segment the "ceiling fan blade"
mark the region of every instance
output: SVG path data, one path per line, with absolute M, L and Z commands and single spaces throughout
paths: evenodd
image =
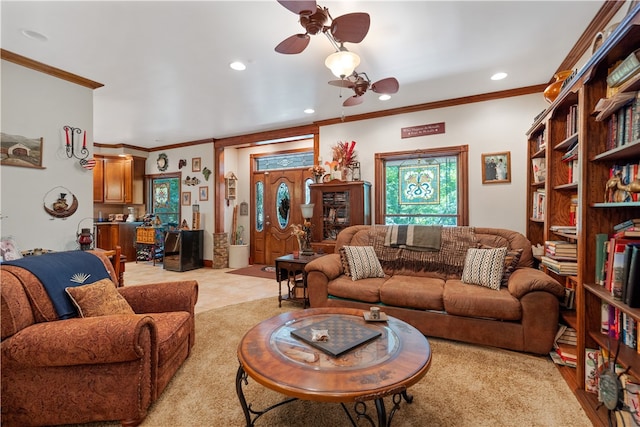
M 393 78 L 387 78 L 380 80 L 376 82 L 371 85 L 371 89 L 375 92 L 379 93 L 390 94 L 396 93 L 399 89 L 399 84 L 397 79 Z
M 363 101 L 363 97 L 361 96 L 351 96 L 353 97 L 349 97 L 343 104 L 345 107 L 358 105 L 362 103 Z
M 354 83 L 349 80 L 345 79 L 343 80 L 333 80 L 328 82 L 329 84 L 334 86 L 348 88 L 352 88 L 355 86 Z
M 330 29 L 331 34 L 338 43 L 342 42 L 359 43 L 364 39 L 368 32 L 370 24 L 370 16 L 366 13 L 351 13 L 349 14 L 343 15 L 333 20 Z
M 302 52 L 308 45 L 310 41 L 310 36 L 307 34 L 296 34 L 289 37 L 276 46 L 275 51 L 282 54 L 297 54 Z
M 292 12 L 299 15 L 304 16 L 308 16 L 314 14 L 317 8 L 317 5 L 315 0 L 308 1 L 298 0 L 289 1 L 285 0 L 277 0 L 280 4 Z

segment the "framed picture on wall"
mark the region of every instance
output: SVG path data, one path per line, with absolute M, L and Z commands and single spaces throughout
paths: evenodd
M 3 155 L 0 164 L 7 166 L 14 166 L 43 169 L 42 164 L 42 156 L 43 138 L 30 138 L 18 135 L 13 135 L 2 133 L 0 137 Z
M 180 203 L 184 206 L 189 206 L 191 203 L 191 192 L 182 192 L 182 196 L 181 199 L 182 203 Z
M 201 158 L 199 157 L 194 157 L 196 158 L 192 158 L 192 172 L 200 172 L 201 170 Z
M 206 186 L 201 186 L 203 187 L 199 187 L 199 200 L 202 201 L 208 201 L 208 187 Z
M 510 152 L 499 152 L 497 153 L 492 153 L 482 154 L 482 184 L 506 183 L 511 183 L 510 158 Z

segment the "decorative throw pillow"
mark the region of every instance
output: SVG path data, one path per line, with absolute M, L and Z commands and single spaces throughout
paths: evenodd
M 462 277 L 462 281 L 466 283 L 479 285 L 496 290 L 500 290 L 501 280 L 503 275 L 505 259 L 507 251 L 506 247 L 502 248 L 490 249 L 482 249 L 470 248 L 466 255 Z
M 384 272 L 372 246 L 344 246 L 343 248 L 349 267 L 350 274 L 353 281 L 359 280 L 365 278 L 384 277 Z
M 505 257 L 505 262 L 503 274 L 501 282 L 501 286 L 507 286 L 508 280 L 511 275 L 516 269 L 523 252 L 523 249 L 518 249 L 516 250 L 508 250 Z
M 0 261 L 11 261 L 16 260 L 22 258 L 22 255 L 18 248 L 18 246 L 15 241 L 13 237 L 10 236 L 6 237 L 2 237 L 0 240 Z
M 351 275 L 349 267 L 349 263 L 347 257 L 347 256 L 343 246 L 339 250 L 340 257 L 342 266 L 344 273 L 345 276 L 350 277 Z
M 116 286 L 110 279 L 102 279 L 102 280 L 86 285 L 74 287 L 67 287 L 65 290 L 78 310 L 80 317 L 94 317 L 115 314 L 135 314 L 133 310 L 123 296 L 117 291 Z

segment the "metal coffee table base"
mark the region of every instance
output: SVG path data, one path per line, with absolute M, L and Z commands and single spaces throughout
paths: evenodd
M 395 414 L 399 409 L 403 398 L 409 405 L 413 400 L 413 396 L 408 394 L 405 387 L 405 389 L 389 392 L 382 396 L 364 396 L 354 403 L 355 420 L 345 403 L 340 403 L 346 415 L 349 419 L 353 427 L 357 427 L 357 422 L 361 420 L 365 420 L 373 427 L 389 427 Z M 244 413 L 247 427 L 255 426 L 256 421 L 263 415 L 272 410 L 291 402 L 299 400 L 298 398 L 287 398 L 284 400 L 260 410 L 253 409 L 251 404 L 248 404 L 244 395 L 243 386 L 248 385 L 248 376 L 241 364 L 237 370 L 236 381 L 236 391 Z M 377 425 L 374 420 L 367 412 L 367 407 L 366 402 L 371 400 L 375 402 L 377 421 Z M 384 396 L 392 395 L 392 401 L 393 405 L 387 418 Z

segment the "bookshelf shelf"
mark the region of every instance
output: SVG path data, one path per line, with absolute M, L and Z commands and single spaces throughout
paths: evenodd
M 596 394 L 586 391 L 586 349 L 610 349 L 615 352 L 619 342 L 600 331 L 608 325 L 607 313 L 614 313 L 619 326 L 632 319 L 640 325 L 640 309 L 630 307 L 612 296 L 611 292 L 596 284 L 596 235 L 604 234 L 610 237 L 614 234 L 613 226 L 632 218 L 640 218 L 640 201 L 619 201 L 628 199 L 628 194 L 616 187 L 607 194 L 606 183 L 618 169 L 631 180 L 640 178 L 640 140 L 632 127 L 621 127 L 632 131 L 624 134 L 614 126 L 613 118 L 624 120 L 636 113 L 635 104 L 640 105 L 640 94 L 630 94 L 640 90 L 640 73 L 616 88 L 608 88 L 607 75 L 636 48 L 640 36 L 640 5 L 636 5 L 624 18 L 612 34 L 567 84 L 553 103 L 542 113 L 536 117 L 527 135 L 529 173 L 527 182 L 534 182 L 531 172 L 534 156 L 544 158 L 546 173 L 543 185 L 528 185 L 527 236 L 534 246 L 552 240 L 565 240 L 577 244 L 577 273 L 571 278 L 557 274 L 543 266 L 543 270 L 560 282 L 575 289 L 575 312 L 561 311 L 563 321 L 576 329 L 577 341 L 576 351 L 577 363 L 575 368 L 559 367 L 563 376 L 572 389 L 594 425 L 607 425 L 607 410 L 599 408 Z M 640 354 L 637 350 L 621 343 L 619 361 L 635 378 L 640 379 Z M 544 192 L 545 210 L 542 218 L 534 215 L 536 192 Z M 564 233 L 552 230 L 553 225 L 576 224 L 577 234 Z M 553 147 L 539 156 L 538 142 L 542 133 L 547 147 Z M 606 120 L 600 112 L 613 103 L 625 111 L 618 111 L 614 108 L 607 112 L 611 117 Z M 575 157 L 580 161 L 568 168 L 570 158 Z M 602 261 L 602 244 L 597 247 Z M 619 97 L 616 101 L 606 97 Z

